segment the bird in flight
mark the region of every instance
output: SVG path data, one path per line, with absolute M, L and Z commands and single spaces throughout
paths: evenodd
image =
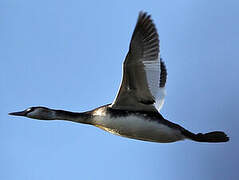
M 146 141 L 165 143 L 174 142 L 187 139 L 199 142 L 225 142 L 229 141 L 229 137 L 222 131 L 215 131 L 207 133 L 198 133 L 196 134 L 187 130 L 179 125 L 165 119 L 159 112 L 164 103 L 165 91 L 165 87 L 167 76 L 167 72 L 165 64 L 160 57 L 159 42 L 159 37 L 155 25 L 152 20 L 150 15 L 145 12 L 140 12 L 138 18 L 132 37 L 130 44 L 129 49 L 123 64 L 123 75 L 120 87 L 117 95 L 112 104 L 111 103 L 86 112 L 71 112 L 63 110 L 56 110 L 44 107 L 31 107 L 23 111 L 9 113 L 9 115 L 20 116 L 24 116 L 30 118 L 44 120 L 64 120 L 92 125 L 100 128 L 111 133 L 125 137 Z

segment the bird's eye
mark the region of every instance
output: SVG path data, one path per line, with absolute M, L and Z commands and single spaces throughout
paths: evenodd
M 25 111 L 29 112 L 33 109 L 31 108 L 29 108 Z

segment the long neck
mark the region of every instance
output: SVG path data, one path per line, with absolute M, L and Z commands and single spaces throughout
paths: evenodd
M 61 110 L 54 110 L 55 112 L 55 118 L 53 119 L 62 120 L 66 120 L 74 122 L 82 123 L 87 124 L 91 124 L 91 114 L 89 112 L 79 113 L 72 112 Z

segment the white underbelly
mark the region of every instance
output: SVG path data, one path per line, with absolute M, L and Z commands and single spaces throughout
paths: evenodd
M 179 130 L 172 128 L 169 127 L 163 124 L 161 124 L 155 121 L 147 120 L 143 119 L 142 117 L 133 115 L 125 117 L 120 117 L 112 118 L 108 115 L 104 116 L 95 116 L 94 119 L 94 124 L 98 127 L 113 134 L 114 134 L 126 137 L 131 138 L 148 141 L 159 142 L 165 143 L 168 142 L 173 142 L 184 139 L 184 137 Z

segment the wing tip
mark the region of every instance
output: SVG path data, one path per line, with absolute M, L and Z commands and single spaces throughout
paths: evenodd
M 138 25 L 139 27 L 139 25 L 143 26 L 144 30 L 147 31 L 152 30 L 149 32 L 153 33 L 151 32 L 156 32 L 156 35 L 158 35 L 157 32 L 156 27 L 151 17 L 151 15 L 146 12 L 142 11 L 140 11 L 138 17 L 137 23 L 136 26 Z
M 158 59 L 159 55 L 159 36 L 155 25 L 151 17 L 147 12 L 141 11 L 140 10 L 137 21 L 132 37 L 130 45 L 130 51 L 132 51 L 136 54 L 138 54 L 138 52 L 136 52 L 140 49 L 134 47 L 135 44 L 133 43 L 136 43 L 142 47 L 143 54 L 141 54 L 145 59 L 152 60 Z M 140 41 L 135 39 L 135 37 L 140 37 Z

